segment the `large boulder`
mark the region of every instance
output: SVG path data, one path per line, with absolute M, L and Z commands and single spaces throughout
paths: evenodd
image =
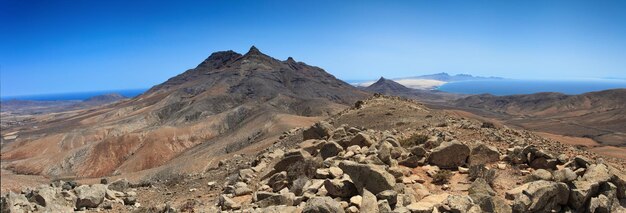
M 128 180 L 124 178 L 125 179 L 119 179 L 113 182 L 108 185 L 108 189 L 121 192 L 125 192 L 128 188 L 130 185 L 129 181 Z
M 348 198 L 353 196 L 357 194 L 358 193 L 357 189 L 354 184 L 350 181 L 348 180 L 328 179 L 324 182 L 324 186 L 327 191 L 328 191 L 328 195 L 335 197 L 339 197 Z
M 340 145 L 335 142 L 331 141 L 330 141 L 328 142 L 327 142 L 321 147 L 320 152 L 320 156 L 324 159 L 336 156 L 342 151 L 343 151 L 343 149 Z
M 364 213 L 378 213 L 379 211 L 377 199 L 375 195 L 370 192 L 366 189 L 364 189 L 362 195 L 362 202 L 360 207 L 359 212 Z
M 430 163 L 444 169 L 454 169 L 465 164 L 468 157 L 470 153 L 470 150 L 468 146 L 459 142 L 443 142 L 436 148 L 432 149 L 429 158 Z
M 307 129 L 303 131 L 303 138 L 304 140 L 313 139 L 324 139 L 329 138 L 332 134 L 334 130 L 334 127 L 330 124 L 329 123 L 324 121 L 319 121 L 321 122 L 316 123 Z
M 360 132 L 350 140 L 349 141 L 345 140 L 346 141 L 340 141 L 340 144 L 344 147 L 346 148 L 355 145 L 357 145 L 361 147 L 366 146 L 370 146 L 375 143 L 374 142 L 375 140 L 369 135 L 363 132 Z
M 338 202 L 329 197 L 313 197 L 307 201 L 302 212 L 303 213 L 344 213 L 344 210 Z
M 569 168 L 565 168 L 563 169 L 554 171 L 552 174 L 555 181 L 560 182 L 568 183 L 577 179 L 578 175 L 577 177 L 576 173 Z
M 51 212 L 69 212 L 73 211 L 74 202 L 76 201 L 76 196 L 72 192 L 64 191 L 62 194 L 61 188 L 53 187 L 46 185 L 42 185 L 33 190 L 30 197 L 36 203 L 44 207 L 44 211 Z
M 289 168 L 289 166 L 293 165 L 299 162 L 302 162 L 308 159 L 312 158 L 309 152 L 308 152 L 301 150 L 295 150 L 287 153 L 286 153 L 284 157 L 274 165 L 274 172 L 278 172 L 285 171 Z
M 91 208 L 95 208 L 103 202 L 106 192 L 108 186 L 101 184 L 95 184 L 90 186 L 86 185 L 82 185 L 74 189 L 77 197 L 76 208 L 80 208 L 84 207 Z
M 563 183 L 552 182 L 550 181 L 539 180 L 522 185 L 511 194 L 514 199 L 513 204 L 513 210 L 516 212 L 549 212 L 558 210 L 560 206 L 567 204 L 569 195 L 569 190 L 567 185 Z
M 462 213 L 468 212 L 468 211 L 473 205 L 473 201 L 470 197 L 462 195 L 451 195 L 447 197 L 447 198 L 439 208 L 441 212 Z
M 280 205 L 291 206 L 294 204 L 295 197 L 295 193 L 287 192 L 289 193 L 284 193 L 280 194 L 276 193 L 269 193 L 262 197 L 263 199 L 257 201 L 256 204 L 261 208 L 265 208 L 271 206 L 276 206 Z
M 17 194 L 11 191 L 10 190 L 6 196 L 7 197 L 2 197 L 2 204 L 1 209 L 0 209 L 2 213 L 9 212 L 31 212 L 35 210 L 35 205 L 29 202 L 27 198 L 26 198 L 24 194 Z
M 470 165 L 478 165 L 491 163 L 499 161 L 500 157 L 500 153 L 499 152 L 496 148 L 488 146 L 484 144 L 480 144 L 471 149 L 471 153 L 468 160 Z
M 432 213 L 434 209 L 439 207 L 440 206 L 447 200 L 450 195 L 446 193 L 441 194 L 431 195 L 430 195 L 426 197 L 417 202 L 412 203 L 407 206 L 406 207 L 413 213 Z
M 608 167 L 606 165 L 602 164 L 593 164 L 588 166 L 586 170 L 584 175 L 582 176 L 582 180 L 591 181 L 589 182 L 603 183 L 608 181 L 611 180 L 611 176 L 609 173 Z
M 396 182 L 394 176 L 389 173 L 383 169 L 377 166 L 368 164 L 361 164 L 350 161 L 344 160 L 338 165 L 351 179 L 359 191 L 362 192 L 363 187 L 372 193 L 377 194 L 383 191 L 393 189 Z
M 236 210 L 241 209 L 241 204 L 238 203 L 232 199 L 225 195 L 221 195 L 219 198 L 218 203 L 221 206 L 222 210 Z
M 594 196 L 598 193 L 600 186 L 597 182 L 588 181 L 582 180 L 575 180 L 570 185 L 571 190 L 570 191 L 569 201 L 568 202 L 569 206 L 577 210 L 582 210 L 585 204 L 587 204 L 593 196 Z
M 283 171 L 273 175 L 267 180 L 267 184 L 271 187 L 274 192 L 277 192 L 284 188 L 288 186 L 289 182 L 288 181 L 287 172 Z

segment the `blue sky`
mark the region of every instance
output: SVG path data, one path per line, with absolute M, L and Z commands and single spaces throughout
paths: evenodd
M 197 65 L 212 52 L 231 49 L 244 54 L 252 44 L 267 54 L 283 60 L 290 56 L 297 60 L 321 67 L 343 80 L 375 79 L 381 76 L 392 78 L 443 72 L 532 79 L 595 78 L 626 78 L 626 8 L 624 1 L 355 1 L 243 1 L 239 0 L 217 1 L 60 1 L 0 0 L 0 92 L 2 96 L 83 91 L 109 90 L 133 88 L 148 88 Z

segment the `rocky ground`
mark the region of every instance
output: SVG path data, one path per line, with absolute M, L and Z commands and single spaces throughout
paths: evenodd
M 357 103 L 355 107 L 305 129 L 295 129 L 284 133 L 280 140 L 259 153 L 239 153 L 201 174 L 183 175 L 166 179 L 131 183 L 123 179 L 111 182 L 105 179 L 99 184 L 83 185 L 73 182 L 58 181 L 32 189 L 25 189 L 20 193 L 11 192 L 2 198 L 2 211 L 17 212 L 33 211 L 68 212 L 76 210 L 114 212 L 381 212 L 626 212 L 626 178 L 624 161 L 610 157 L 602 158 L 578 148 L 540 137 L 531 132 L 512 129 L 504 126 L 446 114 L 442 111 L 431 110 L 416 102 L 398 98 L 377 96 Z

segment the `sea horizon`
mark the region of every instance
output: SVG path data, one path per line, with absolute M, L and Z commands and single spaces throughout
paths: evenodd
M 0 96 L 0 101 L 18 100 L 41 101 L 69 101 L 76 100 L 80 101 L 85 100 L 91 97 L 108 94 L 116 93 L 129 98 L 132 98 L 137 96 L 148 90 L 149 88 L 138 88 L 134 89 L 127 89 L 105 90 L 90 91 L 80 92 L 70 92 L 56 93 L 38 94 L 18 95 L 4 96 Z

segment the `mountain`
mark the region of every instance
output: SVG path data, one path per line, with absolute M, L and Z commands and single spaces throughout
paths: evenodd
M 447 73 L 444 72 L 440 73 L 433 74 L 427 75 L 423 75 L 414 77 L 402 78 L 405 79 L 426 79 L 437 80 L 447 82 L 463 81 L 474 80 L 495 80 L 502 79 L 504 78 L 496 77 L 489 77 L 473 76 L 468 74 L 464 74 L 450 75 Z
M 465 96 L 466 95 L 448 93 L 436 90 L 426 90 L 409 88 L 393 80 L 387 79 L 382 76 L 379 80 L 372 84 L 367 87 L 362 88 L 362 90 L 374 93 L 378 93 L 386 95 L 400 96 L 419 100 L 425 102 L 445 102 L 457 99 Z
M 502 115 L 512 124 L 520 125 L 528 129 L 538 130 L 568 135 L 589 137 L 603 144 L 612 145 L 626 146 L 626 95 L 626 89 L 615 89 L 602 91 L 585 93 L 578 95 L 567 95 L 559 93 L 540 93 L 525 95 L 497 96 L 489 95 L 475 95 L 454 101 L 454 105 L 470 109 L 478 109 Z
M 17 128 L 10 131 L 19 131 L 19 137 L 13 141 L 4 141 L 2 153 L 3 168 L 19 174 L 33 174 L 51 177 L 92 177 L 139 174 L 150 177 L 164 177 L 181 172 L 199 172 L 216 165 L 224 156 L 247 152 L 266 147 L 283 132 L 298 126 L 307 125 L 342 110 L 368 95 L 319 68 L 295 61 L 292 57 L 282 61 L 266 55 L 253 46 L 244 55 L 231 51 L 215 52 L 197 66 L 154 87 L 135 98 L 58 119 L 36 124 L 37 128 Z
M 372 92 L 391 95 L 395 95 L 406 94 L 414 92 L 414 90 L 404 86 L 392 80 L 386 79 L 382 76 L 379 80 L 364 89 L 371 92 Z
M 83 103 L 90 104 L 96 104 L 96 105 L 100 103 L 110 103 L 125 99 L 128 98 L 118 93 L 108 93 L 110 94 L 105 94 L 91 97 L 83 101 Z

